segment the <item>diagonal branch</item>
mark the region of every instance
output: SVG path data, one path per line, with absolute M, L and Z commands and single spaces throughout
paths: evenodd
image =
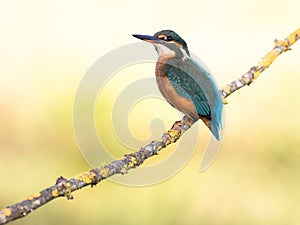
M 220 91 L 221 94 L 223 98 L 223 103 L 225 104 L 227 103 L 225 99 L 227 97 L 234 92 L 239 89 L 245 86 L 246 85 L 250 85 L 253 80 L 259 77 L 261 73 L 271 65 L 279 55 L 288 50 L 291 50 L 290 46 L 294 44 L 299 38 L 300 40 L 300 28 L 298 28 L 298 29 L 289 35 L 288 37 L 281 41 L 276 40 L 275 38 L 274 43 L 275 45 L 273 49 L 261 58 L 259 62 L 255 66 L 251 67 L 249 71 L 236 80 L 233 81 L 225 85 Z
M 93 186 L 105 179 L 116 174 L 125 174 L 129 170 L 139 166 L 148 158 L 158 154 L 158 152 L 179 139 L 183 133 L 191 127 L 193 123 L 186 115 L 181 121 L 175 122 L 171 129 L 163 134 L 160 141 L 153 141 L 138 151 L 128 154 L 123 158 L 110 163 L 79 174 L 69 180 L 62 177 L 59 177 L 54 185 L 28 197 L 24 200 L 0 210 L 0 224 L 4 224 L 25 216 L 31 212 L 54 199 L 61 197 L 67 197 L 68 199 L 72 199 L 71 193 L 84 187 L 89 185 Z M 275 40 L 275 47 L 269 52 L 254 66 L 246 73 L 236 80 L 233 81 L 224 86 L 220 91 L 225 105 L 228 102 L 224 99 L 237 90 L 253 82 L 264 70 L 268 68 L 279 55 L 285 51 L 290 50 L 290 46 L 300 39 L 300 28 L 281 41 Z

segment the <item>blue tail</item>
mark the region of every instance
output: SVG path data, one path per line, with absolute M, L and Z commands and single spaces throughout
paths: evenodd
M 211 126 L 211 131 L 217 140 L 219 141 L 219 130 L 217 125 L 216 125 L 212 120 L 210 124 Z
M 212 117 L 210 122 L 211 130 L 211 131 L 217 140 L 219 141 L 219 132 L 222 128 L 222 111 L 223 105 L 222 101 L 219 100 L 217 104 L 215 104 L 213 109 L 212 110 Z

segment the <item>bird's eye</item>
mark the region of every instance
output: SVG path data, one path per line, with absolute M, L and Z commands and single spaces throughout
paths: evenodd
M 168 41 L 173 41 L 173 37 L 171 36 L 162 35 L 158 35 L 158 37 L 157 38 L 161 40 Z
M 169 41 L 173 41 L 173 37 L 169 36 L 167 36 L 166 40 Z

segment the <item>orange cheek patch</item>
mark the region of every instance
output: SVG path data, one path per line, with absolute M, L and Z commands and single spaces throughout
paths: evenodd
M 152 40 L 143 40 L 149 43 L 154 43 L 154 41 Z
M 159 40 L 160 39 L 164 39 L 165 41 L 166 37 L 165 35 L 158 35 Z
M 169 42 L 175 44 L 176 45 L 180 48 L 182 48 L 182 44 L 181 44 L 177 42 L 171 41 L 173 42 Z

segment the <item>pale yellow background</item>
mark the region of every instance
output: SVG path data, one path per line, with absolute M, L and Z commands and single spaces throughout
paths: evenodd
M 34 1 L 0 0 L 0 188 L 0 209 L 55 183 L 57 176 L 71 177 L 78 173 L 89 169 L 77 148 L 72 126 L 72 106 L 77 87 L 85 72 L 99 57 L 117 47 L 138 41 L 131 37 L 132 33 L 152 34 L 161 29 L 172 29 L 178 32 L 187 42 L 191 51 L 199 56 L 211 70 L 221 86 L 244 73 L 273 47 L 274 38 L 282 39 L 300 26 L 300 0 L 272 1 L 155 1 Z M 297 42 L 291 51 L 284 54 L 253 84 L 233 94 L 226 108 L 226 131 L 221 153 L 211 168 L 203 174 L 198 172 L 199 163 L 206 144 L 200 144 L 200 149 L 182 171 L 167 181 L 153 186 L 135 188 L 122 186 L 105 181 L 92 189 L 87 188 L 74 194 L 75 200 L 58 199 L 13 224 L 196 224 L 299 224 L 300 194 L 299 110 L 300 56 L 300 46 Z M 144 128 L 132 125 L 136 130 Z M 207 136 L 209 131 L 202 129 Z

